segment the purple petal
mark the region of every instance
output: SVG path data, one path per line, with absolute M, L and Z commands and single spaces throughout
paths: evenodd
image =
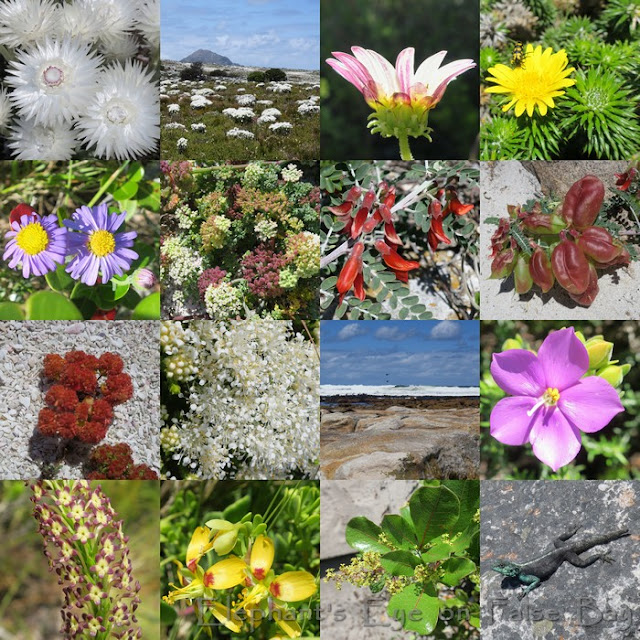
M 624 410 L 617 392 L 613 386 L 605 380 L 597 376 L 591 376 L 580 380 L 576 385 L 561 391 L 558 407 L 567 419 L 581 430 L 590 433 L 599 431 L 609 424 L 613 417 Z
M 586 348 L 575 335 L 574 329 L 570 327 L 549 334 L 542 344 L 538 352 L 538 358 L 543 368 L 547 387 L 556 388 L 560 391 L 575 384 L 589 368 L 589 357 Z
M 580 450 L 581 446 L 581 435 L 579 429 L 569 423 L 561 411 L 555 407 L 551 407 L 545 410 L 540 408 L 535 415 L 536 419 L 531 430 L 530 438 L 534 455 L 542 462 L 552 468 L 554 472 L 574 459 Z
M 504 398 L 497 403 L 492 411 L 490 418 L 490 432 L 492 436 L 502 443 L 509 445 L 521 445 L 529 441 L 529 434 L 535 418 L 538 412 L 532 418 L 527 415 L 536 402 L 536 398 L 524 396 Z
M 498 353 L 494 353 L 491 365 L 491 374 L 498 385 L 508 394 L 516 396 L 532 396 L 539 397 L 543 394 L 546 387 L 544 373 L 536 355 L 529 351 L 521 349 L 513 349 Z

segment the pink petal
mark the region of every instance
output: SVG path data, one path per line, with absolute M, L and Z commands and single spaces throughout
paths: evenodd
M 532 418 L 527 415 L 536 402 L 536 398 L 521 396 L 502 398 L 495 406 L 490 415 L 490 432 L 492 436 L 502 443 L 509 445 L 522 445 L 528 441 L 531 428 L 539 410 Z
M 332 55 L 338 60 L 337 64 L 331 59 L 326 60 L 335 70 L 361 90 L 362 87 L 374 81 L 364 65 L 351 55 L 340 52 L 332 52 Z M 348 78 L 342 74 L 342 70 L 347 73 L 354 79 Z
M 574 459 L 580 450 L 581 446 L 581 435 L 579 430 L 569 422 L 557 407 L 536 410 L 535 418 L 530 435 L 530 440 L 533 447 L 533 453 L 540 461 L 552 468 L 554 472 Z
M 536 355 L 529 351 L 521 349 L 513 349 L 493 354 L 491 366 L 491 374 L 498 385 L 507 393 L 514 396 L 531 396 L 537 398 L 543 394 L 546 388 L 544 373 Z
M 434 86 L 430 90 L 435 102 L 439 101 L 442 97 L 449 83 L 459 75 L 467 70 L 476 66 L 472 60 L 459 60 L 446 65 L 438 70 L 434 76 Z
M 614 387 L 605 380 L 597 376 L 591 376 L 580 380 L 577 384 L 562 391 L 558 403 L 558 407 L 569 421 L 581 430 L 589 433 L 596 432 L 606 427 L 615 416 L 624 410 L 618 394 Z
M 379 88 L 385 95 L 391 96 L 399 90 L 395 69 L 388 60 L 373 50 L 368 50 L 360 47 L 354 46 L 352 51 L 357 59 L 364 65 Z
M 556 388 L 560 391 L 574 385 L 588 369 L 589 363 L 588 351 L 576 336 L 573 328 L 569 327 L 552 333 L 544 340 L 538 352 L 538 358 L 543 368 L 547 387 Z
M 399 84 L 400 92 L 409 95 L 410 93 L 414 72 L 414 48 L 410 47 L 400 52 L 398 56 L 397 56 L 395 69 Z
M 336 72 L 349 82 L 355 86 L 358 90 L 362 92 L 363 88 L 363 84 L 360 79 L 352 70 L 353 69 L 347 67 L 339 61 L 330 58 L 325 61 L 336 71 Z

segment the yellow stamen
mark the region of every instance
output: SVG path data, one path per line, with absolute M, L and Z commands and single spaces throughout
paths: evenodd
M 16 237 L 16 243 L 25 253 L 32 256 L 40 253 L 46 249 L 49 243 L 49 238 L 43 226 L 38 222 L 29 224 L 19 231 Z
M 543 397 L 544 399 L 545 405 L 550 406 L 555 406 L 560 398 L 560 394 L 557 388 L 547 388 Z
M 90 236 L 88 246 L 91 252 L 98 257 L 104 257 L 114 252 L 116 245 L 114 235 L 106 230 L 96 230 Z

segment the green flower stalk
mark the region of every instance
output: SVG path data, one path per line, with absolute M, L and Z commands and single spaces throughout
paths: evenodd
M 442 67 L 440 65 L 447 52 L 441 51 L 425 59 L 414 74 L 414 49 L 410 46 L 399 53 L 394 68 L 388 60 L 374 51 L 355 46 L 351 49 L 354 56 L 341 52 L 331 52 L 334 57 L 325 60 L 333 69 L 358 89 L 374 112 L 370 114 L 368 128 L 384 137 L 397 137 L 400 147 L 401 160 L 414 160 L 409 145 L 409 137 L 425 137 L 431 141 L 428 119 L 429 113 L 441 99 L 449 83 L 465 71 L 476 66 L 472 59 L 456 60 Z
M 129 539 L 124 536 L 122 525 L 108 498 L 98 486 L 92 487 L 88 481 L 43 481 L 31 486 L 33 492 L 34 516 L 39 524 L 39 532 L 44 539 L 45 555 L 48 559 L 50 570 L 56 573 L 65 596 L 65 603 L 61 611 L 63 623 L 60 631 L 65 640 L 93 638 L 97 640 L 132 640 L 143 637 L 134 614 L 140 601 L 138 595 L 140 584 L 134 581 L 127 543 Z

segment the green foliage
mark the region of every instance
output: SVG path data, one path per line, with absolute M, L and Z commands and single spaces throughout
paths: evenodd
M 630 456 L 640 448 L 640 392 L 640 356 L 632 345 L 635 339 L 631 332 L 635 323 L 608 321 L 580 322 L 552 321 L 511 321 L 497 322 L 489 321 L 483 323 L 481 337 L 481 370 L 480 393 L 481 433 L 481 457 L 486 467 L 486 478 L 525 480 L 538 479 L 601 479 L 612 480 L 640 478 L 640 472 L 630 462 Z M 575 460 L 555 473 L 535 458 L 528 447 L 514 447 L 503 445 L 489 435 L 489 417 L 493 406 L 506 395 L 492 378 L 489 370 L 492 354 L 507 348 L 537 348 L 550 331 L 572 326 L 588 339 L 600 334 L 615 345 L 613 358 L 618 361 L 618 366 L 627 365 L 631 367 L 620 386 L 621 400 L 626 412 L 620 414 L 603 430 L 595 434 L 585 434 L 582 440 L 583 448 Z M 503 344 L 514 337 L 519 344 Z M 594 375 L 596 371 L 589 371 L 586 375 Z
M 560 126 L 571 136 L 575 136 L 584 154 L 590 157 L 615 159 L 620 160 L 628 158 L 637 150 L 640 137 L 640 127 L 633 103 L 637 98 L 631 90 L 622 85 L 620 76 L 614 73 L 605 71 L 600 67 L 594 67 L 585 72 L 580 70 L 576 76 L 576 85 L 568 90 L 567 95 L 574 101 L 566 106 L 567 116 L 562 119 Z
M 368 587 L 375 593 L 385 589 L 390 596 L 387 611 L 390 616 L 400 621 L 404 629 L 423 635 L 442 632 L 449 625 L 442 620 L 466 620 L 468 624 L 458 624 L 455 638 L 477 638 L 479 625 L 479 483 L 475 481 L 452 481 L 427 481 L 411 495 L 408 506 L 400 510 L 400 515 L 386 515 L 379 526 L 361 515 L 350 520 L 346 530 L 346 542 L 360 553 L 347 565 L 342 565 L 338 571 L 328 570 L 324 581 L 335 581 L 337 589 L 345 582 Z
M 247 79 L 250 82 L 254 82 L 258 83 L 261 82 L 265 82 L 266 78 L 265 72 L 255 71 L 248 74 Z
M 204 77 L 203 66 L 203 62 L 194 62 L 190 64 L 190 66 L 185 68 L 181 70 L 180 75 L 180 79 L 184 81 L 193 81 L 202 79 Z
M 481 133 L 481 142 L 482 146 L 481 155 L 484 160 L 519 159 L 523 157 L 522 151 L 524 142 L 524 131 L 519 127 L 517 119 L 511 116 L 500 116 L 492 118 L 490 121 L 482 124 Z
M 277 68 L 271 68 L 264 72 L 264 76 L 267 81 L 274 81 L 278 82 L 287 80 L 287 76 L 285 72 L 281 69 Z
M 600 20 L 612 37 L 623 39 L 636 39 L 640 38 L 640 0 L 608 0 L 600 17 Z

